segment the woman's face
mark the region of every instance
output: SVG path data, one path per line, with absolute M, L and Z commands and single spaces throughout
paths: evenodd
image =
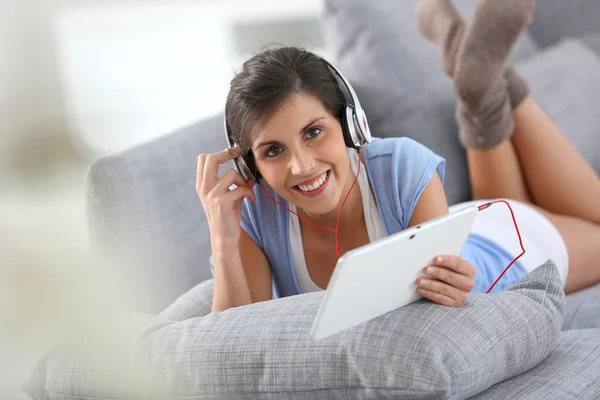
M 336 209 L 352 182 L 347 148 L 344 141 L 340 122 L 328 112 L 319 99 L 309 94 L 299 93 L 290 97 L 273 117 L 265 123 L 257 133 L 252 145 L 252 149 L 257 166 L 266 182 L 281 196 L 309 215 L 324 215 Z

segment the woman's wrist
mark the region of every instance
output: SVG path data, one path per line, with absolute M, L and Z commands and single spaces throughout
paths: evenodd
M 212 253 L 214 258 L 218 256 L 221 257 L 226 255 L 230 255 L 233 253 L 239 253 L 239 240 L 235 240 L 219 238 L 211 238 L 211 247 Z
M 227 265 L 232 264 L 237 262 L 241 262 L 238 243 L 224 242 L 219 242 L 217 243 L 213 243 L 211 247 L 212 249 L 212 254 L 211 254 L 214 265 Z

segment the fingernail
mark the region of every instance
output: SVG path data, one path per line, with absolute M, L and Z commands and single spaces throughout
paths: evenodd
M 425 268 L 425 273 L 429 274 L 430 273 L 432 272 L 432 268 L 428 267 Z
M 436 262 L 438 263 L 442 263 L 443 261 L 443 257 L 440 256 L 439 258 L 438 256 Z

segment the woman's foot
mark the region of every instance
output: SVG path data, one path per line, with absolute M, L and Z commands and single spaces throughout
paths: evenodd
M 476 109 L 481 105 L 489 91 L 490 82 L 504 78 L 507 60 L 516 41 L 531 20 L 535 5 L 535 0 L 480 0 L 475 9 L 472 20 L 466 29 L 456 57 L 456 65 L 454 69 L 454 82 L 459 95 L 471 108 Z
M 460 139 L 463 145 L 467 147 L 481 149 L 493 147 L 505 140 L 511 135 L 514 128 L 512 112 L 530 92 L 527 83 L 512 67 L 506 65 L 506 61 L 514 44 L 532 16 L 535 0 L 481 0 L 476 8 L 471 22 L 468 26 L 450 0 L 421 0 L 416 8 L 417 27 L 424 36 L 441 47 L 445 72 L 454 79 L 454 85 L 459 98 L 457 110 L 457 119 L 461 128 Z
M 467 25 L 465 21 L 453 4 L 451 0 L 420 0 L 415 10 L 417 27 L 421 34 L 441 48 L 443 62 L 444 72 L 452 78 L 457 54 Z

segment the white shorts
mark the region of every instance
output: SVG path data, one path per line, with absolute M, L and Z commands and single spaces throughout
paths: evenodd
M 569 264 L 567 248 L 561 234 L 551 222 L 543 215 L 533 208 L 523 203 L 513 200 L 507 200 L 511 206 L 521 235 L 525 254 L 518 260 L 529 273 L 550 259 L 556 264 L 564 287 L 568 274 Z M 471 231 L 487 238 L 497 243 L 515 257 L 522 252 L 510 210 L 505 203 L 495 203 L 490 207 L 479 212 Z M 481 205 L 492 200 L 477 200 L 456 204 L 449 208 L 451 212 L 469 205 Z

